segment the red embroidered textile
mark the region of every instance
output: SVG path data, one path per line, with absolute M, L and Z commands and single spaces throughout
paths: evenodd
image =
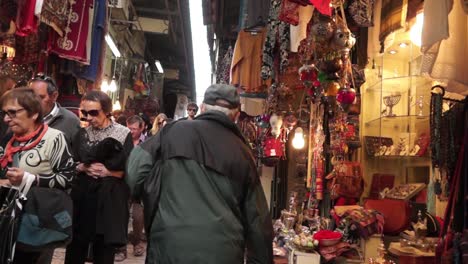
M 326 15 L 331 16 L 331 9 L 330 4 L 331 0 L 309 0 L 312 5 L 322 14 Z
M 32 33 L 36 33 L 38 28 L 39 22 L 38 18 L 34 15 L 36 0 L 18 0 L 18 8 L 16 22 L 17 27 L 16 34 L 20 36 L 26 36 Z
M 88 37 L 88 31 L 92 9 L 93 0 L 84 0 L 82 1 L 71 1 L 69 7 L 70 6 L 67 24 L 63 37 L 60 37 L 57 32 L 53 31 L 51 32 L 49 40 L 49 51 L 55 53 L 59 56 L 70 60 L 74 60 L 85 64 L 89 64 L 87 56 L 87 48 L 86 48 Z

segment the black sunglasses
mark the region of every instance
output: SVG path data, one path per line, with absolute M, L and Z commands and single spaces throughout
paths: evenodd
M 4 111 L 0 111 L 0 116 L 2 120 L 3 120 L 6 115 L 7 115 L 11 118 L 15 118 L 18 112 L 25 110 L 24 108 L 20 108 L 15 110 L 11 109 Z
M 84 110 L 80 110 L 81 114 L 85 117 L 87 117 L 89 115 L 93 117 L 95 117 L 99 115 L 100 110 L 90 110 L 88 111 Z

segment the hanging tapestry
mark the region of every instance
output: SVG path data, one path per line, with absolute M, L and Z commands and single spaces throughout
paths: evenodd
M 88 33 L 90 18 L 90 12 L 93 12 L 92 5 L 94 0 L 85 0 L 81 1 L 71 1 L 69 7 L 69 11 L 67 23 L 63 37 L 59 36 L 57 32 L 51 32 L 49 42 L 49 51 L 54 53 L 63 58 L 80 62 L 84 64 L 89 64 L 86 45 L 88 40 Z
M 26 36 L 32 33 L 36 33 L 39 23 L 39 19 L 35 16 L 35 12 L 36 0 L 20 0 L 17 2 L 18 6 L 16 22 L 17 29 L 16 34 L 20 36 Z
M 272 78 L 273 79 L 275 78 L 274 57 L 275 59 L 275 48 L 279 45 L 280 63 L 280 72 L 283 72 L 288 65 L 288 50 L 290 45 L 289 40 L 290 29 L 288 24 L 279 20 L 279 16 L 281 4 L 281 1 L 277 0 L 273 0 L 271 1 L 269 17 L 267 27 L 267 34 L 263 49 L 261 76 L 265 80 Z
M 67 25 L 68 17 L 69 5 L 69 1 L 59 0 L 44 0 L 41 11 L 40 16 L 41 22 L 42 22 L 52 27 L 62 38 L 65 31 Z
M 105 45 L 104 41 L 104 35 L 106 23 L 107 0 L 96 0 L 94 6 L 94 16 L 92 28 L 92 35 L 90 36 L 91 42 L 91 55 L 90 64 L 84 66 L 78 64 L 74 72 L 77 77 L 92 81 L 94 82 L 98 74 L 99 65 L 101 64 L 102 52 L 102 46 Z
M 231 64 L 233 57 L 233 50 L 231 46 L 230 45 L 225 53 L 220 53 L 220 57 L 218 58 L 218 62 L 216 75 L 217 83 L 224 83 L 228 84 L 229 83 L 230 75 Z
M 26 36 L 15 36 L 16 48 L 16 54 L 14 60 L 15 63 L 20 64 L 28 64 L 35 63 L 39 61 L 40 49 L 39 37 L 37 33 L 33 33 Z

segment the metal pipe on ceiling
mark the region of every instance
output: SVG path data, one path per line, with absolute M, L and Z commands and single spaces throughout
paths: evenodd
M 175 25 L 172 16 L 169 16 L 168 19 L 170 24 L 169 27 L 170 34 L 175 45 L 177 44 L 177 39 L 175 29 Z M 165 0 L 165 3 L 166 11 L 170 11 L 169 1 L 167 0 Z
M 189 59 L 188 55 L 186 39 L 184 27 L 184 23 L 182 17 L 182 13 L 181 9 L 180 0 L 177 0 L 177 6 L 179 14 L 179 20 L 181 24 L 182 28 L 182 40 L 184 52 L 185 60 L 185 65 L 186 71 L 190 78 L 189 77 L 189 82 L 193 81 L 192 80 L 192 76 L 190 76 L 191 72 L 188 63 Z M 195 96 L 195 92 L 194 95 L 192 96 Z

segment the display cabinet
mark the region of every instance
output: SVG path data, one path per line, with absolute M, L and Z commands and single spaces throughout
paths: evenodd
M 420 48 L 410 42 L 408 33 L 400 33 L 395 35 L 394 41 L 386 48 L 384 53 L 378 54 L 369 54 L 371 60 L 366 71 L 366 82 L 362 88 L 362 106 L 361 133 L 363 145 L 362 152 L 362 157 L 365 179 L 369 190 L 373 174 L 391 174 L 395 175 L 394 185 L 405 183 L 428 183 L 431 175 L 431 163 L 429 149 L 430 136 L 429 121 L 431 81 L 419 74 L 421 59 Z

